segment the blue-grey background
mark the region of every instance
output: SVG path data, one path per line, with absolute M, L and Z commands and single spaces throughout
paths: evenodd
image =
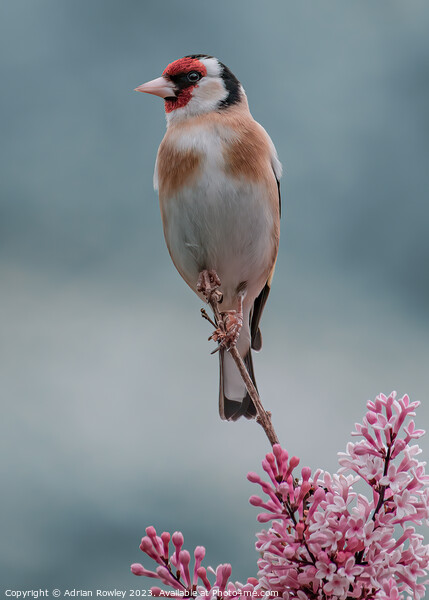
M 225 423 L 217 417 L 217 357 L 210 357 L 209 326 L 199 318 L 200 303 L 175 272 L 164 245 L 152 173 L 157 148 L 165 129 L 162 100 L 131 92 L 135 86 L 160 75 L 166 64 L 188 53 L 211 53 L 225 62 L 244 84 L 254 117 L 270 132 L 284 165 L 282 239 L 274 286 L 263 321 L 264 349 L 255 359 L 258 384 L 284 446 L 306 465 L 336 470 L 336 452 L 344 449 L 355 421 L 362 419 L 366 400 L 394 388 L 422 402 L 416 423 L 427 426 L 429 410 L 429 238 L 428 234 L 429 144 L 429 5 L 423 0 L 291 1 L 101 0 L 3 0 L 0 11 L 1 119 L 1 433 L 1 581 L 4 588 L 147 588 L 151 582 L 131 576 L 128 564 L 145 559 L 137 547 L 147 525 L 184 533 L 187 546 L 206 545 L 209 564 L 231 562 L 236 580 L 255 574 L 256 554 L 253 549 L 257 510 L 246 504 L 254 490 L 245 478 L 248 470 L 258 470 L 268 444 L 255 422 Z

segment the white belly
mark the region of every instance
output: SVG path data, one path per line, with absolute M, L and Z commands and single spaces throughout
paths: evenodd
M 224 298 L 223 308 L 235 307 L 238 286 L 246 285 L 248 300 L 253 300 L 259 294 L 265 283 L 273 262 L 275 253 L 274 224 L 268 201 L 264 195 L 264 187 L 256 184 L 244 184 L 228 178 L 221 172 L 215 173 L 205 172 L 191 188 L 184 188 L 176 194 L 174 198 L 163 200 L 162 205 L 165 238 L 174 263 L 184 279 L 195 290 L 199 273 L 205 269 L 215 269 L 221 279 Z

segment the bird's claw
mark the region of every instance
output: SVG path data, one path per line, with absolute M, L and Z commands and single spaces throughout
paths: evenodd
M 214 352 L 224 348 L 228 351 L 235 346 L 238 340 L 239 334 L 243 324 L 243 316 L 240 312 L 233 310 L 221 312 L 222 321 L 221 322 L 209 339 L 218 342 L 218 346 Z
M 196 288 L 198 292 L 203 294 L 207 302 L 208 303 L 213 302 L 220 303 L 223 297 L 222 293 L 219 289 L 221 282 L 215 270 L 202 270 L 199 275 Z

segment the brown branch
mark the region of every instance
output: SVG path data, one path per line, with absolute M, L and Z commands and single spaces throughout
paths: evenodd
M 234 360 L 245 385 L 248 393 L 256 409 L 257 413 L 256 422 L 260 424 L 264 431 L 271 445 L 278 444 L 279 440 L 277 436 L 271 421 L 271 413 L 264 409 L 257 390 L 235 345 L 227 349 Z M 212 294 L 209 302 L 213 311 L 216 323 L 211 320 L 204 309 L 201 310 L 202 316 L 217 327 L 224 329 L 224 323 L 218 307 L 219 295 Z M 220 348 L 218 347 L 215 352 Z
M 265 410 L 263 406 L 258 393 L 248 373 L 244 363 L 235 345 L 229 351 L 237 366 L 252 401 L 256 408 L 258 414 L 256 421 L 261 425 L 264 430 L 266 435 L 272 446 L 275 444 L 279 444 L 279 440 L 272 424 L 271 417 L 271 413 Z

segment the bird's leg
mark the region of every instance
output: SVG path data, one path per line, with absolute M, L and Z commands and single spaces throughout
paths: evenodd
M 239 293 L 238 300 L 238 310 L 231 310 L 220 312 L 221 320 L 218 327 L 209 339 L 220 342 L 219 343 L 218 349 L 223 348 L 229 350 L 233 347 L 235 347 L 243 324 L 243 295 Z
M 222 284 L 215 270 L 204 270 L 199 273 L 197 284 L 197 291 L 203 294 L 208 304 L 213 301 L 219 303 L 222 301 L 222 294 L 218 288 Z

